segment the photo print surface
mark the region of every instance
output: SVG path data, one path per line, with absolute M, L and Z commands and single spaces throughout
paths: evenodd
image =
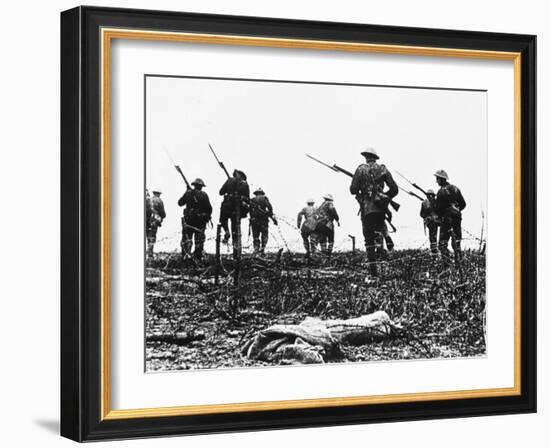
M 145 75 L 145 215 L 144 219 L 146 371 L 292 366 L 310 364 L 477 357 L 486 355 L 486 260 L 489 219 L 487 207 L 487 92 L 483 90 L 295 82 L 286 80 L 258 80 Z

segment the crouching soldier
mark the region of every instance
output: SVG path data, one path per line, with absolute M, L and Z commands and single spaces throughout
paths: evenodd
M 313 233 L 316 227 L 315 215 L 316 209 L 314 206 L 315 202 L 313 199 L 308 199 L 306 203 L 307 205 L 297 214 L 297 228 L 300 229 L 304 247 L 306 251 L 306 257 L 308 257 L 316 251 L 316 242 Z
M 424 200 L 421 205 L 420 215 L 424 222 L 424 229 L 428 228 L 428 233 L 430 244 L 430 250 L 433 255 L 437 255 L 438 252 L 437 247 L 437 235 L 439 224 L 439 219 L 436 210 L 436 200 L 435 193 L 431 188 L 427 192 L 427 199 Z
M 250 226 L 252 231 L 254 251 L 255 255 L 259 253 L 263 254 L 269 238 L 269 219 L 272 219 L 273 223 L 277 226 L 277 221 L 273 214 L 273 208 L 268 198 L 260 187 L 259 188 L 254 191 L 254 196 L 250 202 Z
M 220 223 L 225 232 L 223 242 L 226 243 L 229 241 L 229 229 L 228 222 L 231 221 L 231 236 L 233 244 L 234 255 L 240 254 L 241 250 L 241 236 L 240 221 L 248 215 L 250 196 L 250 191 L 245 172 L 235 169 L 231 178 L 227 179 L 219 191 L 219 195 L 224 196 L 220 210 Z
M 188 189 L 178 201 L 178 205 L 185 208 L 183 213 L 182 222 L 182 235 L 181 244 L 182 254 L 185 259 L 191 257 L 191 251 L 194 241 L 194 255 L 195 259 L 199 260 L 203 257 L 206 224 L 211 220 L 212 208 L 208 195 L 202 189 L 206 186 L 202 179 L 198 178 L 191 183 L 194 189 Z
M 162 223 L 166 216 L 164 204 L 160 197 L 161 193 L 160 189 L 152 190 L 154 196 L 150 198 L 148 207 L 146 201 L 146 214 L 150 216 L 147 223 L 147 241 L 148 245 L 147 249 L 148 257 L 152 258 L 154 253 L 154 244 L 155 246 L 158 228 L 162 226 Z
M 335 198 L 330 194 L 328 194 L 323 197 L 324 201 L 315 213 L 316 222 L 315 235 L 316 240 L 318 240 L 321 248 L 321 251 L 330 257 L 332 253 L 334 242 L 334 222 L 335 220 L 340 227 L 339 217 L 333 202 Z
M 461 246 L 462 232 L 461 224 L 462 218 L 462 210 L 466 207 L 466 203 L 459 188 L 449 183 L 449 175 L 443 170 L 439 170 L 435 172 L 436 182 L 440 186 L 436 198 L 436 212 L 440 219 L 439 250 L 444 261 L 448 264 L 451 258 L 448 246 L 449 239 L 451 239 L 454 253 L 455 262 L 458 266 L 462 258 Z

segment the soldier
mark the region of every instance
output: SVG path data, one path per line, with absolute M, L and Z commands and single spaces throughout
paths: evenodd
M 152 190 L 153 196 L 150 200 L 151 213 L 147 228 L 148 256 L 152 258 L 153 257 L 154 245 L 156 241 L 157 230 L 161 225 L 166 216 L 164 204 L 160 196 L 162 194 L 160 190 L 156 189 L 157 190 Z
M 444 261 L 448 264 L 450 260 L 450 253 L 448 247 L 448 242 L 451 237 L 455 261 L 458 266 L 462 258 L 461 247 L 462 231 L 461 227 L 462 215 L 462 210 L 466 207 L 466 203 L 459 188 L 449 183 L 449 175 L 443 170 L 439 170 L 434 173 L 437 183 L 440 187 L 436 197 L 436 212 L 440 219 L 439 250 Z
M 376 163 L 379 158 L 374 148 L 368 148 L 360 153 L 365 157 L 366 162 L 358 167 L 355 172 L 350 187 L 351 194 L 355 195 L 360 204 L 361 210 L 361 217 L 367 255 L 370 266 L 370 274 L 375 277 L 378 273 L 375 262 L 378 254 L 382 254 L 382 244 L 381 237 L 384 233 L 385 217 L 388 210 L 388 204 L 398 193 L 398 188 L 389 170 L 382 164 Z M 389 190 L 383 191 L 385 185 Z
M 263 254 L 269 238 L 269 219 L 271 218 L 276 226 L 277 225 L 277 221 L 273 214 L 273 208 L 268 198 L 262 189 L 258 188 L 252 193 L 255 195 L 250 202 L 250 225 L 253 237 L 254 253 L 259 253 Z
M 430 250 L 433 255 L 437 255 L 438 252 L 437 247 L 437 235 L 439 224 L 439 218 L 436 211 L 436 200 L 435 193 L 432 189 L 428 189 L 427 194 L 427 199 L 424 200 L 421 205 L 420 214 L 424 221 L 424 229 L 428 228 L 428 232 L 430 244 Z
M 180 207 L 185 207 L 182 219 L 182 235 L 181 244 L 182 254 L 184 258 L 191 256 L 191 249 L 194 241 L 195 248 L 194 253 L 194 257 L 200 261 L 203 255 L 206 225 L 210 221 L 212 213 L 212 207 L 208 195 L 202 189 L 206 186 L 202 179 L 198 178 L 191 183 L 194 189 L 188 189 L 178 201 Z
M 146 213 L 145 226 L 147 230 L 152 214 L 152 210 L 151 199 L 148 189 L 146 189 L 145 206 Z
M 224 197 L 220 211 L 220 223 L 225 232 L 223 242 L 226 243 L 229 241 L 229 232 L 228 221 L 231 220 L 231 235 L 233 243 L 234 255 L 240 252 L 240 220 L 248 215 L 248 204 L 250 200 L 250 191 L 245 173 L 239 170 L 235 169 L 231 178 L 228 178 L 218 193 Z
M 316 208 L 314 207 L 315 201 L 312 199 L 308 199 L 306 203 L 307 205 L 298 213 L 297 220 L 297 228 L 300 229 L 301 234 L 305 250 L 306 250 L 306 257 L 310 257 L 310 254 L 315 253 L 316 247 L 315 239 L 312 235 L 316 227 L 315 217 Z
M 333 249 L 334 241 L 334 222 L 335 220 L 340 227 L 339 217 L 333 202 L 334 200 L 331 194 L 323 196 L 324 201 L 315 212 L 316 228 L 315 226 L 314 237 L 320 242 L 321 251 L 330 257 Z

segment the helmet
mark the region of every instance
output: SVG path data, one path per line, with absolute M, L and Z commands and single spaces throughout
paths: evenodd
M 446 180 L 449 180 L 449 177 L 446 171 L 444 170 L 438 170 L 433 174 L 437 177 L 442 178 Z
M 162 192 L 160 188 L 153 188 L 151 191 L 154 193 L 162 194 Z
M 252 193 L 255 194 L 263 194 L 261 195 L 265 194 L 263 190 L 261 190 L 263 189 L 259 187 Z
M 233 171 L 233 175 L 239 175 L 242 179 L 246 181 L 247 180 L 247 176 L 246 175 L 243 171 L 236 169 Z
M 428 189 L 426 193 L 428 195 L 435 195 L 435 193 L 433 189 Z
M 197 178 L 190 184 L 193 185 L 198 185 L 204 187 L 206 186 L 204 182 L 201 178 Z
M 311 198 L 307 199 L 306 203 L 309 204 L 314 204 L 315 202 L 315 200 Z
M 361 155 L 366 156 L 370 155 L 376 159 L 379 159 L 379 157 L 375 149 L 371 147 L 370 147 L 368 148 L 367 148 L 361 152 Z
M 334 199 L 332 194 L 329 193 L 324 196 L 323 195 L 323 199 L 330 201 L 333 201 Z

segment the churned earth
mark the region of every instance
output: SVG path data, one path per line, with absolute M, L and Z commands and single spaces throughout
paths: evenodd
M 217 270 L 214 257 L 208 257 L 202 264 L 182 263 L 180 253 L 160 253 L 146 264 L 146 370 L 151 371 L 268 366 L 277 364 L 247 359 L 241 353 L 241 348 L 256 332 L 274 324 L 298 324 L 309 316 L 325 319 L 346 319 L 383 310 L 403 329 L 391 339 L 355 346 L 343 344 L 339 356 L 327 362 L 352 362 L 481 356 L 485 354 L 486 307 L 485 255 L 474 251 L 466 251 L 461 269 L 445 267 L 440 260 L 432 258 L 427 250 L 393 251 L 381 264 L 379 281 L 368 282 L 365 256 L 364 252 L 337 252 L 330 260 L 322 257 L 307 261 L 302 254 L 272 253 L 259 257 L 243 254 L 238 271 L 239 281 L 235 281 L 235 263 L 227 256 Z

